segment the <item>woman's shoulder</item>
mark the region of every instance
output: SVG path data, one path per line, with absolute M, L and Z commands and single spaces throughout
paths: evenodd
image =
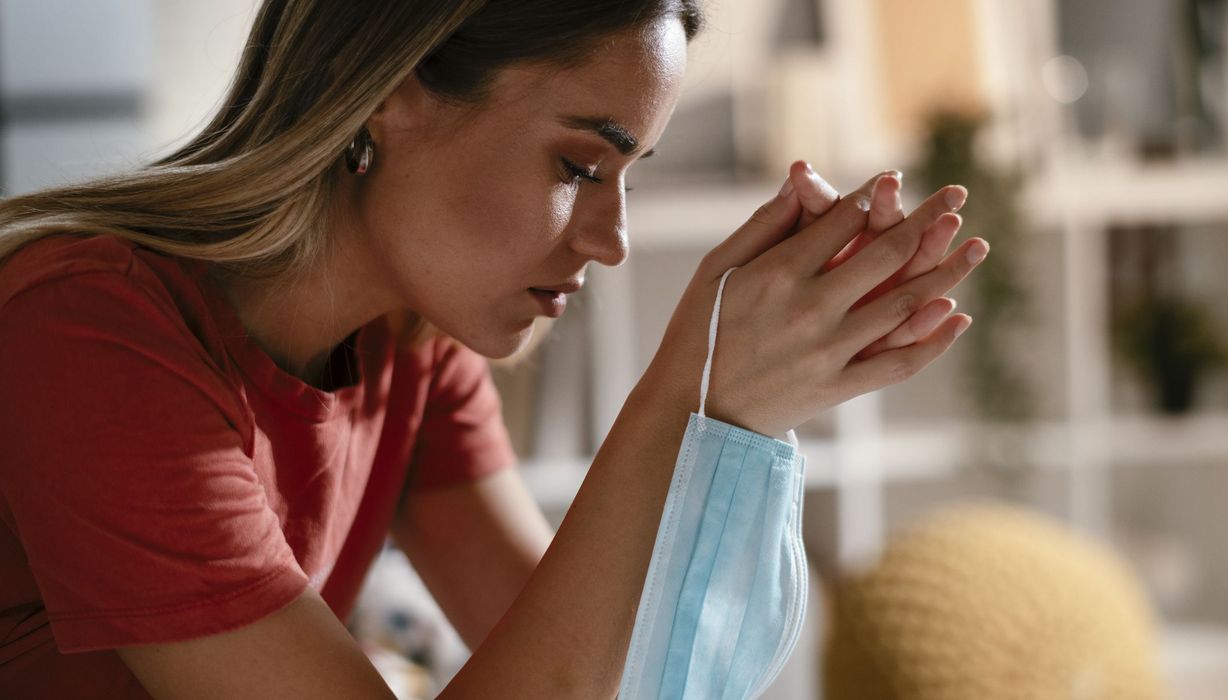
M 207 303 L 201 292 L 198 277 L 202 270 L 198 263 L 157 252 L 115 234 L 53 234 L 25 244 L 0 263 L 0 320 L 16 305 L 27 306 L 23 315 L 40 312 L 54 315 L 63 323 L 109 329 L 144 327 L 198 355 L 201 349 L 220 360 L 222 346 Z
M 126 275 L 132 264 L 134 243 L 115 235 L 91 235 L 68 233 L 57 233 L 39 238 L 25 244 L 7 256 L 0 266 L 0 309 L 14 297 L 29 289 L 67 277 L 97 272 L 108 272 Z
M 56 233 L 39 238 L 23 245 L 0 262 L 0 309 L 13 297 L 37 286 L 83 276 L 97 274 L 118 283 L 125 277 L 129 283 L 175 292 L 184 287 L 197 288 L 198 261 L 186 260 L 151 249 L 116 234 Z

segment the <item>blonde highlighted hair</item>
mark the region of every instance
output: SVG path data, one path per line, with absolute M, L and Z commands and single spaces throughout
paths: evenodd
M 134 171 L 0 201 L 0 262 L 30 241 L 52 234 L 112 234 L 167 254 L 208 261 L 225 273 L 261 276 L 314 266 L 327 249 L 327 214 L 337 183 L 339 158 L 371 113 L 412 73 L 441 98 L 479 106 L 496 70 L 519 61 L 577 64 L 597 38 L 668 15 L 678 15 L 692 38 L 703 22 L 695 0 L 265 0 L 258 12 L 234 80 L 220 110 L 202 132 L 176 153 Z M 417 344 L 439 332 L 411 311 L 389 318 L 403 343 Z

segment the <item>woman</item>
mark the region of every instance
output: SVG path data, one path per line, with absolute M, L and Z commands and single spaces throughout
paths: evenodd
M 959 224 L 963 188 L 945 188 L 903 220 L 895 173 L 877 177 L 852 196 L 840 198 L 802 163 L 795 164 L 781 193 L 705 257 L 679 304 L 659 350 L 613 426 L 565 520 L 554 538 L 518 478 L 483 357 L 506 357 L 527 344 L 536 315 L 558 316 L 591 261 L 616 267 L 628 256 L 623 183 L 628 168 L 659 140 L 678 98 L 688 42 L 702 25 L 694 0 L 416 0 L 265 0 L 224 109 L 197 139 L 164 161 L 120 177 L 5 201 L 0 211 L 0 340 L 4 348 L 0 512 L 0 695 L 7 697 L 390 698 L 389 692 L 341 623 L 384 536 L 390 531 L 475 653 L 441 697 L 610 697 L 617 685 L 669 478 L 689 411 L 694 409 L 716 282 L 731 267 L 708 401 L 709 416 L 774 436 L 849 398 L 904 379 L 941 355 L 969 321 L 943 295 L 973 267 L 964 257 L 979 239 L 942 258 Z

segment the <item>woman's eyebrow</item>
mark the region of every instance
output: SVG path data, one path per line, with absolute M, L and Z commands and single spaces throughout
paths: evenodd
M 592 117 L 573 115 L 566 115 L 559 118 L 558 122 L 569 128 L 590 132 L 601 137 L 611 144 L 623 155 L 632 155 L 639 147 L 639 143 L 636 137 L 627 128 L 610 117 Z M 651 149 L 639 157 L 647 158 L 655 154 L 655 149 Z

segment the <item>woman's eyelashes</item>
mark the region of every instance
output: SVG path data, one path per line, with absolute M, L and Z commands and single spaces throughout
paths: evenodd
M 588 181 L 597 184 L 602 184 L 605 180 L 598 177 L 592 172 L 580 166 L 566 158 L 561 158 L 564 168 L 571 176 L 569 180 L 570 184 L 577 184 L 582 181 Z
M 573 185 L 578 184 L 583 181 L 587 181 L 596 184 L 602 184 L 605 182 L 604 178 L 597 177 L 594 173 L 580 166 L 566 158 L 561 158 L 562 165 L 569 176 L 568 183 Z M 623 189 L 628 193 L 634 189 L 628 186 Z

